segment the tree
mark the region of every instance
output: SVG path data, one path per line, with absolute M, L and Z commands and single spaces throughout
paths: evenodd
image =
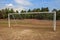
M 31 11 L 34 12 L 40 12 L 41 11 L 40 8 L 35 8 Z
M 10 13 L 14 13 L 14 10 L 12 9 L 11 8 Z
M 27 12 L 31 12 L 30 8 Z
M 16 12 L 17 13 L 19 13 L 17 9 Z
M 53 9 L 52 12 L 55 12 L 53 11 L 57 12 L 57 9 Z
M 21 13 L 26 13 L 26 11 L 25 10 L 21 10 Z
M 60 10 L 54 9 L 53 8 L 52 12 L 56 12 L 56 19 L 59 20 L 60 20 Z
M 40 8 L 37 8 L 36 11 L 39 12 L 41 11 Z
M 57 20 L 60 20 L 60 10 L 57 10 L 56 15 Z
M 3 17 L 1 9 L 0 12 L 0 19 L 4 18 Z
M 32 17 L 36 19 L 53 19 L 53 14 L 50 14 L 48 13 L 48 14 L 45 13 L 45 14 L 42 13 L 42 14 L 37 14 L 37 15 L 34 15 L 34 14 L 31 15 L 30 14 L 26 14 L 26 15 L 21 15 L 22 16 L 22 18 L 25 18 L 25 16 L 26 16 L 26 18 L 32 18 Z M 16 10 L 16 12 L 13 10 L 13 8 L 12 9 L 6 8 L 5 9 L 2 9 L 0 10 L 0 19 L 7 19 L 8 18 L 8 13 L 18 13 L 18 10 Z M 49 11 L 49 8 L 47 7 L 46 8 L 41 8 L 41 9 L 40 8 L 34 8 L 33 10 L 30 9 L 27 12 L 48 12 Z M 52 12 L 56 11 L 56 18 L 57 18 L 57 20 L 60 20 L 60 10 L 54 9 L 52 10 Z M 26 13 L 26 10 L 21 10 L 21 13 Z M 19 16 L 18 15 L 16 15 L 16 18 L 19 18 Z M 33 16 L 32 16 L 33 15 Z M 12 17 L 11 18 L 12 18 Z
M 36 12 L 36 8 L 35 7 L 32 11 L 32 12 Z
M 5 8 L 6 9 L 1 9 L 0 12 L 0 18 L 3 19 L 8 18 L 8 13 L 14 13 L 14 10 L 13 9 Z
M 45 8 L 41 8 L 41 12 L 49 12 L 49 8 L 47 7 Z

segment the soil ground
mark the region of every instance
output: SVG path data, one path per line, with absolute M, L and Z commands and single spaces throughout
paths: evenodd
M 11 23 L 11 27 L 9 29 L 7 20 L 0 20 L 0 40 L 60 40 L 60 20 L 57 20 L 57 24 L 56 22 L 57 26 L 57 29 L 54 33 L 53 28 L 52 24 L 53 26 L 53 21 L 49 20 L 50 21 L 46 20 L 42 20 L 30 19 L 26 19 L 22 20 L 17 20 L 17 24 L 14 24 L 14 21 L 12 19 Z

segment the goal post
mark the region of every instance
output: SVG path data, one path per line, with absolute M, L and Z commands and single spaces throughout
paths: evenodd
M 40 14 L 47 13 L 48 14 L 53 13 L 54 14 L 53 17 L 53 30 L 56 31 L 56 12 L 28 12 L 24 13 L 9 13 L 8 16 L 8 27 L 11 27 L 10 17 L 11 15 L 15 15 L 16 14 L 21 15 L 26 14 L 24 15 L 29 14 Z M 15 19 L 14 18 L 14 20 L 15 20 Z

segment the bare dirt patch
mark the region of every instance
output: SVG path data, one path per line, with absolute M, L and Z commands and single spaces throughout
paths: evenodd
M 26 22 L 29 21 L 31 24 L 28 25 L 27 27 L 27 24 L 25 24 L 25 26 L 23 26 L 23 24 L 20 24 L 20 26 L 13 26 L 9 28 L 6 20 L 3 21 L 1 20 L 0 22 L 0 40 L 60 40 L 60 21 L 57 21 L 57 29 L 56 32 L 54 32 L 52 27 L 48 27 L 47 24 L 53 23 L 51 21 L 41 20 L 39 21 L 39 20 L 34 20 L 32 19 L 32 20 L 29 19 L 26 21 L 26 19 L 23 21 Z M 41 23 L 46 25 L 44 25 L 45 27 L 41 27 L 41 25 L 40 25 L 37 27 L 37 24 L 41 24 Z M 23 20 L 20 20 L 22 22 Z M 49 23 L 49 22 L 51 22 Z M 32 25 L 33 24 L 33 26 Z M 31 26 L 31 27 L 30 26 Z M 34 27 L 33 27 L 34 26 Z M 47 27 L 46 26 L 47 26 Z

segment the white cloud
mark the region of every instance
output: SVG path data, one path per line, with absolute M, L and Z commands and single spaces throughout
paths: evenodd
M 6 3 L 5 8 L 10 8 L 8 9 L 14 8 L 14 5 L 10 3 L 8 4 L 7 5 Z
M 33 4 L 29 1 L 27 0 L 14 0 L 15 2 L 21 5 L 28 6 Z
M 13 4 L 9 3 L 11 4 L 6 4 L 6 6 L 11 7 L 13 7 Z
M 15 12 L 17 9 L 20 13 L 21 10 L 26 10 L 25 7 L 21 6 L 19 7 L 18 7 L 13 8 Z
M 6 4 L 5 8 L 13 8 L 15 12 L 17 9 L 20 13 L 21 10 L 26 10 L 28 6 L 31 6 L 33 4 L 29 1 L 31 0 L 14 0 L 18 5 L 17 6 L 12 4 L 13 3 Z
M 6 4 L 5 8 L 9 8 L 9 9 L 13 8 L 15 12 L 17 9 L 20 13 L 21 10 L 25 10 L 26 7 L 22 6 L 16 6 L 10 3 L 11 4 Z

